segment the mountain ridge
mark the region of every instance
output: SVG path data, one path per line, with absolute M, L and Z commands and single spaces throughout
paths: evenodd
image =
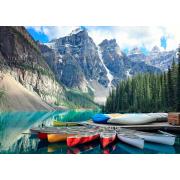
M 24 27 L 0 27 L 0 62 L 1 60 L 0 69 L 1 73 L 8 73 L 18 81 L 22 85 L 31 92 L 39 96 L 42 100 L 48 104 L 54 104 L 59 105 L 70 104 L 74 107 L 80 105 L 87 107 L 85 103 L 86 103 L 93 107 L 92 99 L 97 103 L 103 104 L 110 90 L 115 87 L 122 80 L 133 76 L 139 73 L 160 73 L 163 71 L 152 63 L 146 62 L 142 57 L 141 60 L 132 59 L 121 50 L 115 39 L 108 40 L 108 39 L 103 40 L 98 46 L 89 35 L 87 30 L 84 28 L 77 29 L 75 30 L 67 36 L 62 37 L 55 39 L 43 44 L 35 41 Z M 159 53 L 156 47 L 153 53 Z M 79 105 L 77 101 L 81 99 L 81 101 Z M 85 97 L 86 101 L 83 101 L 83 97 Z M 94 104 L 96 108 L 98 106 Z

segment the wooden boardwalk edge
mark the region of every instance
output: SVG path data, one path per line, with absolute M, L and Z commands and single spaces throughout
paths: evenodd
M 169 122 L 161 122 L 148 124 L 138 125 L 125 125 L 109 124 L 99 124 L 89 121 L 87 122 L 83 122 L 84 125 L 89 125 L 101 127 L 107 129 L 112 129 L 127 128 L 136 130 L 147 131 L 154 131 L 161 130 L 168 131 L 179 132 L 180 134 L 180 126 L 174 126 L 167 123 Z

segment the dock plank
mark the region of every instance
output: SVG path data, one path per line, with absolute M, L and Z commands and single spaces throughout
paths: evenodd
M 86 122 L 82 122 L 85 124 L 89 125 L 96 126 L 109 129 L 110 129 L 127 128 L 136 130 L 145 131 L 155 131 L 160 130 L 169 131 L 180 132 L 180 127 L 179 125 L 177 126 L 170 125 L 168 122 L 159 122 L 147 124 L 139 125 L 125 125 L 109 124 L 99 124 L 95 123 L 92 121 L 88 121 Z

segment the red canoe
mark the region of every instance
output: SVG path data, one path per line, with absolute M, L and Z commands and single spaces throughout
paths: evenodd
M 116 137 L 116 132 L 114 131 L 108 131 L 106 132 L 101 132 L 100 137 L 101 144 L 103 148 L 107 147 L 107 146 L 115 141 Z
M 47 138 L 47 133 L 39 132 L 38 133 L 38 138 L 41 140 L 46 140 Z
M 72 147 L 77 145 L 82 144 L 89 142 L 90 142 L 99 138 L 99 133 L 97 132 L 86 132 L 88 133 L 84 133 L 77 135 L 75 135 L 67 137 L 67 146 Z

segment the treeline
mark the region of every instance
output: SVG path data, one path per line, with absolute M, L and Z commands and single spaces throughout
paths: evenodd
M 174 59 L 172 66 L 168 70 L 168 71 L 161 74 L 140 74 L 132 78 L 125 80 L 121 81 L 119 85 L 114 89 L 110 93 L 107 99 L 106 104 L 104 108 L 104 111 L 109 113 L 112 112 L 158 112 L 162 111 L 165 112 L 176 111 L 180 112 L 180 47 L 178 50 L 178 65 L 176 65 Z
M 65 93 L 66 100 L 64 105 L 69 107 L 72 108 L 76 109 L 77 108 L 87 108 L 98 109 L 99 107 L 99 105 L 94 102 L 92 97 L 87 93 L 83 93 L 78 91 L 72 90 L 67 90 Z

